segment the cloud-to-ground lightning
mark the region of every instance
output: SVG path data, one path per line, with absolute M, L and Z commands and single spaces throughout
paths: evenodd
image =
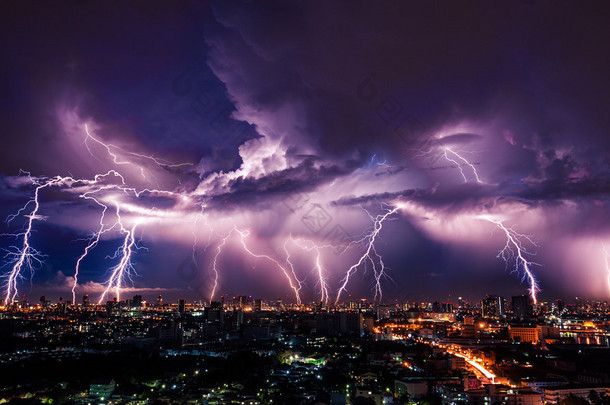
M 326 304 L 328 304 L 330 297 L 327 279 L 322 265 L 320 248 L 312 240 L 294 239 L 291 235 L 290 241 L 300 248 L 310 252 L 315 252 L 315 263 L 314 270 L 316 274 L 318 287 L 320 290 L 320 301 Z M 289 261 L 290 256 L 286 246 L 288 239 L 284 245 L 284 249 L 287 255 L 287 261 Z M 294 275 L 294 269 L 291 263 L 290 264 Z
M 100 303 L 113 287 L 118 295 L 124 278 L 130 276 L 132 268 L 131 259 L 135 245 L 135 230 L 138 223 L 130 227 L 123 225 L 120 214 L 121 202 L 116 198 L 111 199 L 115 207 L 116 222 L 107 226 L 105 221 L 109 203 L 97 193 L 113 190 L 139 198 L 144 193 L 151 195 L 162 195 L 174 198 L 186 196 L 174 192 L 147 188 L 140 190 L 126 185 L 124 177 L 114 169 L 102 174 L 96 174 L 92 180 L 58 176 L 48 179 L 35 179 L 29 173 L 24 172 L 35 186 L 34 196 L 16 213 L 7 217 L 7 224 L 24 213 L 33 204 L 33 209 L 25 216 L 27 220 L 23 231 L 9 235 L 16 238 L 22 238 L 21 246 L 10 246 L 4 258 L 11 269 L 6 276 L 5 304 L 10 304 L 18 294 L 17 281 L 23 278 L 23 271 L 28 268 L 33 275 L 35 265 L 41 263 L 42 253 L 35 249 L 31 244 L 34 221 L 44 219 L 39 215 L 40 205 L 40 191 L 45 188 L 58 187 L 65 189 L 73 189 L 86 188 L 78 197 L 94 202 L 102 208 L 98 228 L 88 240 L 87 245 L 76 262 L 72 292 L 73 303 L 75 302 L 79 271 L 83 262 L 91 251 L 98 245 L 101 235 L 117 228 L 124 237 L 122 245 L 117 251 L 114 258 L 120 257 L 119 263 L 111 269 L 111 275 L 107 283 L 107 287 L 100 299 Z M 121 158 L 118 153 L 151 161 L 163 168 L 185 166 L 191 163 L 172 164 L 154 157 L 132 152 L 127 152 L 112 144 L 106 144 L 91 134 L 87 125 L 85 125 L 85 145 L 90 154 L 94 155 L 88 144 L 89 139 L 102 146 L 117 165 L 131 164 L 140 168 L 140 172 L 144 175 L 144 169 L 136 163 Z M 126 203 L 124 206 L 137 215 L 163 215 L 153 209 L 145 209 Z M 106 184 L 105 181 L 110 178 L 116 178 L 119 184 Z
M 282 272 L 288 281 L 290 288 L 293 290 L 297 304 L 300 305 L 302 301 L 301 300 L 300 292 L 302 288 L 302 284 L 296 275 L 293 268 L 289 270 L 277 260 L 268 255 L 255 253 L 250 249 L 246 243 L 246 240 L 250 234 L 250 230 L 241 230 L 236 227 L 234 227 L 222 240 L 217 247 L 217 251 L 214 259 L 212 268 L 214 280 L 214 284 L 211 295 L 211 299 L 213 298 L 218 284 L 219 273 L 217 265 L 218 256 L 222 253 L 222 249 L 227 242 L 228 238 L 235 232 L 239 234 L 240 238 L 240 242 L 245 252 L 255 258 L 263 258 L 275 264 Z
M 299 306 L 301 303 L 300 291 L 302 287 L 301 282 L 295 275 L 294 278 L 294 282 L 290 275 L 290 271 L 284 266 L 276 260 L 270 256 L 263 254 L 259 254 L 252 252 L 245 242 L 250 233 L 249 229 L 244 231 L 234 228 L 240 235 L 240 240 L 241 244 L 246 252 L 252 256 L 256 258 L 264 258 L 270 261 L 276 265 L 283 273 L 287 279 L 289 283 L 290 287 L 294 292 L 296 301 Z
M 8 250 L 5 258 L 12 267 L 6 278 L 5 306 L 13 302 L 18 293 L 17 287 L 17 283 L 19 279 L 23 278 L 22 271 L 25 267 L 33 274 L 35 263 L 41 263 L 41 252 L 32 247 L 30 240 L 34 221 L 42 219 L 38 214 L 40 208 L 39 195 L 41 189 L 45 188 L 57 183 L 63 179 L 55 178 L 40 184 L 27 173 L 28 176 L 36 186 L 33 198 L 28 201 L 18 212 L 7 219 L 7 223 L 26 210 L 29 205 L 33 204 L 33 208 L 29 214 L 25 215 L 27 221 L 24 230 L 14 235 L 16 238 L 23 237 L 21 247 L 11 246 Z
M 359 240 L 351 242 L 350 245 L 355 244 L 363 244 L 366 246 L 365 251 L 356 263 L 351 266 L 347 271 L 345 276 L 341 281 L 341 285 L 337 293 L 334 305 L 338 304 L 342 293 L 346 291 L 351 276 L 362 264 L 370 263 L 374 272 L 375 284 L 375 288 L 374 299 L 381 300 L 383 295 L 381 287 L 381 278 L 385 276 L 385 265 L 381 257 L 377 252 L 375 246 L 375 242 L 382 229 L 384 221 L 400 209 L 400 204 L 390 209 L 387 209 L 385 213 L 375 216 L 369 215 L 373 221 L 373 229 Z
M 87 256 L 92 249 L 96 247 L 99 242 L 101 236 L 105 231 L 105 226 L 104 221 L 106 212 L 109 207 L 105 204 L 101 203 L 98 199 L 92 196 L 87 193 L 83 193 L 81 197 L 92 200 L 102 207 L 102 211 L 100 217 L 100 222 L 99 220 L 100 227 L 98 231 L 93 234 L 83 252 L 78 258 L 75 266 L 74 279 L 72 289 L 72 303 L 75 304 L 76 302 L 76 289 L 78 285 L 78 279 L 80 267 L 83 261 Z
M 608 292 L 610 295 L 610 251 L 606 245 L 605 244 L 603 248 L 604 250 L 604 262 L 606 265 L 606 270 L 607 278 L 606 280 L 608 284 Z
M 527 249 L 526 242 L 534 246 L 538 246 L 529 236 L 516 232 L 513 228 L 507 227 L 499 220 L 487 215 L 483 215 L 478 217 L 493 224 L 505 234 L 506 238 L 506 244 L 499 252 L 497 257 L 502 258 L 508 268 L 512 260 L 514 260 L 514 266 L 513 271 L 518 274 L 522 274 L 522 279 L 527 281 L 529 285 L 529 294 L 534 304 L 537 304 L 537 294 L 540 290 L 538 283 L 531 269 L 532 266 L 540 266 L 540 264 L 529 260 L 528 257 L 534 254 Z
M 226 243 L 228 238 L 233 234 L 234 228 L 229 233 L 222 238 L 221 242 L 217 245 L 216 253 L 214 257 L 212 266 L 213 280 L 213 285 L 210 294 L 210 302 L 213 301 L 218 285 L 219 276 L 218 263 L 218 258 L 222 252 L 223 248 Z
M 22 273 L 24 269 L 29 269 L 32 276 L 34 271 L 34 265 L 41 263 L 42 254 L 31 245 L 31 237 L 33 230 L 34 221 L 45 219 L 39 215 L 40 205 L 40 193 L 42 189 L 58 186 L 71 186 L 75 184 L 91 185 L 96 183 L 106 176 L 111 174 L 112 171 L 102 175 L 98 175 L 92 180 L 75 179 L 71 177 L 67 177 L 57 176 L 50 179 L 37 179 L 33 177 L 27 172 L 21 171 L 21 173 L 26 175 L 36 187 L 32 198 L 14 214 L 7 218 L 7 223 L 9 223 L 24 212 L 26 211 L 28 206 L 33 205 L 33 207 L 29 214 L 24 216 L 27 220 L 23 231 L 10 235 L 16 238 L 22 238 L 22 242 L 21 247 L 13 246 L 9 247 L 8 251 L 4 258 L 6 259 L 8 264 L 12 264 L 12 268 L 6 277 L 6 283 L 5 304 L 7 305 L 13 302 L 18 293 L 17 286 L 18 280 L 23 278 Z
M 112 289 L 115 289 L 115 298 L 120 301 L 120 291 L 122 284 L 126 278 L 131 279 L 132 273 L 134 269 L 131 259 L 134 248 L 137 248 L 136 244 L 135 233 L 138 223 L 137 221 L 129 228 L 124 227 L 119 218 L 119 222 L 121 225 L 121 231 L 125 236 L 121 247 L 116 252 L 112 258 L 120 257 L 119 263 L 110 269 L 110 276 L 107 283 L 107 286 L 100 298 L 98 303 L 101 304 Z

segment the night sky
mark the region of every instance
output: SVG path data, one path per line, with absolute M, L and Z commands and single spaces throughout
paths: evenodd
M 9 219 L 1 225 L 0 247 L 4 249 L 2 299 L 22 296 L 72 299 L 88 292 L 96 300 L 135 295 L 208 300 L 224 293 L 303 302 L 354 298 L 456 300 L 460 296 L 473 300 L 490 293 L 509 297 L 534 292 L 540 300 L 580 296 L 607 299 L 610 294 L 610 110 L 610 7 L 604 2 L 376 2 L 214 2 L 3 2 L 0 8 L 0 133 L 0 217 Z

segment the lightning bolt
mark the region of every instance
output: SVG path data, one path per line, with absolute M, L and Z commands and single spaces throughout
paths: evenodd
M 207 219 L 204 215 L 204 211 L 206 206 L 203 202 L 200 206 L 200 210 L 195 219 L 193 226 L 193 234 L 192 257 L 193 265 L 197 266 L 197 261 L 196 257 L 197 253 L 198 237 L 198 225 L 201 220 L 206 219 L 206 224 L 209 229 L 208 240 L 204 249 L 206 252 L 211 242 L 211 238 L 213 230 Z
M 342 293 L 346 291 L 351 275 L 360 267 L 369 263 L 373 269 L 375 281 L 374 291 L 375 291 L 374 300 L 382 299 L 383 295 L 381 287 L 381 278 L 386 276 L 385 271 L 386 268 L 381 256 L 377 252 L 375 246 L 375 242 L 382 229 L 384 221 L 403 207 L 400 204 L 390 209 L 386 209 L 385 214 L 380 214 L 374 217 L 369 214 L 373 222 L 373 227 L 371 231 L 359 240 L 351 242 L 348 246 L 348 248 L 353 244 L 362 244 L 366 247 L 364 252 L 357 262 L 348 269 L 345 276 L 341 281 L 341 285 L 337 293 L 334 305 L 338 304 Z
M 610 292 L 610 252 L 606 246 L 606 245 L 603 246 L 604 252 L 604 260 L 606 264 L 606 271 L 608 274 L 608 279 L 606 280 L 608 283 L 608 292 Z
M 85 248 L 83 253 L 79 257 L 76 263 L 74 276 L 74 280 L 72 288 L 72 303 L 76 305 L 76 290 L 78 283 L 78 277 L 80 268 L 82 261 L 86 258 L 89 253 L 99 242 L 101 236 L 104 231 L 104 222 L 105 216 L 108 206 L 102 203 L 96 198 L 85 193 L 81 196 L 86 199 L 90 199 L 94 201 L 99 205 L 103 207 L 99 222 L 100 226 L 99 230 L 89 239 L 89 242 Z
M 486 215 L 478 217 L 493 224 L 505 234 L 506 238 L 506 244 L 499 252 L 497 257 L 503 259 L 508 269 L 511 261 L 514 260 L 514 267 L 513 271 L 520 275 L 522 269 L 522 280 L 528 282 L 529 286 L 529 294 L 534 304 L 537 304 L 537 294 L 540 290 L 538 283 L 531 269 L 532 266 L 542 266 L 539 264 L 531 261 L 527 258 L 534 254 L 529 252 L 523 243 L 528 243 L 534 246 L 538 246 L 529 236 L 518 233 L 513 229 L 504 225 L 501 221 Z
M 227 241 L 232 235 L 235 232 L 240 235 L 240 242 L 245 252 L 255 258 L 263 258 L 273 263 L 276 267 L 280 269 L 288 281 L 290 287 L 294 292 L 296 301 L 299 306 L 302 303 L 300 295 L 300 291 L 302 288 L 301 281 L 299 280 L 294 272 L 294 267 L 290 271 L 278 261 L 270 256 L 268 255 L 255 253 L 250 249 L 246 243 L 246 240 L 250 234 L 250 230 L 241 230 L 234 226 L 234 228 L 224 237 L 219 245 L 218 245 L 216 254 L 214 258 L 212 270 L 214 274 L 214 284 L 211 295 L 213 299 L 217 286 L 219 274 L 217 263 L 218 258 L 222 252 L 222 248 L 226 245 Z
M 87 124 L 85 124 L 85 129 L 86 135 L 84 143 L 91 156 L 95 156 L 94 155 L 89 146 L 88 140 L 90 140 L 99 145 L 106 150 L 108 154 L 116 165 L 134 165 L 138 167 L 143 177 L 145 178 L 144 169 L 140 166 L 128 160 L 123 160 L 112 150 L 119 151 L 123 154 L 129 155 L 135 157 L 145 159 L 151 161 L 160 167 L 165 168 L 175 168 L 185 166 L 191 166 L 193 163 L 181 163 L 175 164 L 162 159 L 157 158 L 151 155 L 147 155 L 123 150 L 123 149 L 115 145 L 103 142 L 98 138 L 92 135 L 89 130 Z
M 6 283 L 5 304 L 8 305 L 14 301 L 18 293 L 17 286 L 17 281 L 23 278 L 22 273 L 24 269 L 29 269 L 32 277 L 35 269 L 35 264 L 41 264 L 42 253 L 32 247 L 30 239 L 32 234 L 34 221 L 45 219 L 38 214 L 40 209 L 40 191 L 46 188 L 57 186 L 92 185 L 96 184 L 108 176 L 118 174 L 113 171 L 95 176 L 94 180 L 78 179 L 71 177 L 67 177 L 57 176 L 47 180 L 34 179 L 29 172 L 20 171 L 20 174 L 25 174 L 32 182 L 36 186 L 33 197 L 15 214 L 9 216 L 7 219 L 8 224 L 17 217 L 21 215 L 26 211 L 28 206 L 33 205 L 33 209 L 24 217 L 27 219 L 24 231 L 10 235 L 16 238 L 22 238 L 22 242 L 21 247 L 11 246 L 4 257 L 8 264 L 12 264 L 12 268 L 6 276 Z
M 250 232 L 249 230 L 242 231 L 236 228 L 234 228 L 240 235 L 240 240 L 243 247 L 246 252 L 252 256 L 256 258 L 264 258 L 270 261 L 276 265 L 283 273 L 287 279 L 289 283 L 290 287 L 294 292 L 296 301 L 299 306 L 301 304 L 300 291 L 302 287 L 301 284 L 295 274 L 294 283 L 290 276 L 290 272 L 276 260 L 270 256 L 262 254 L 253 253 L 246 244 L 245 240 L 249 236 Z
M 453 150 L 448 147 L 444 147 L 443 156 L 445 159 L 455 164 L 459 170 L 464 181 L 466 183 L 469 181 L 463 169 L 464 164 L 465 165 L 471 168 L 475 178 L 478 183 L 483 183 L 480 179 L 477 171 L 474 165 L 469 162 L 469 161 L 459 154 Z M 448 152 L 454 156 L 462 162 L 461 164 L 453 158 L 449 157 Z
M 232 234 L 235 228 L 229 232 L 222 240 L 217 247 L 217 251 L 214 257 L 213 262 L 212 272 L 214 277 L 213 282 L 214 283 L 210 294 L 210 302 L 212 302 L 214 298 L 218 285 L 219 274 L 217 262 L 219 257 L 222 252 L 222 250 L 228 239 Z
M 28 176 L 36 186 L 34 196 L 15 214 L 6 219 L 8 223 L 26 210 L 28 206 L 33 204 L 33 208 L 28 215 L 24 215 L 27 220 L 24 231 L 13 235 L 17 238 L 22 237 L 22 243 L 21 247 L 11 246 L 4 257 L 8 263 L 13 265 L 6 279 L 5 306 L 14 302 L 18 293 L 17 286 L 17 281 L 23 278 L 22 271 L 25 268 L 29 269 L 32 276 L 34 272 L 34 267 L 36 263 L 41 264 L 41 260 L 42 254 L 31 246 L 30 239 L 34 221 L 42 219 L 38 214 L 40 206 L 39 199 L 39 194 L 41 189 L 48 187 L 58 182 L 58 179 L 50 180 L 42 184 L 38 184 L 27 172 Z
M 111 275 L 107 283 L 107 287 L 99 299 L 98 304 L 102 304 L 108 294 L 114 287 L 116 300 L 120 302 L 120 291 L 122 284 L 127 277 L 131 280 L 132 275 L 135 270 L 131 260 L 134 248 L 137 248 L 135 237 L 135 230 L 139 223 L 137 220 L 131 228 L 124 227 L 120 218 L 120 210 L 118 204 L 117 207 L 118 222 L 120 225 L 120 230 L 125 236 L 122 245 L 111 258 L 112 259 L 121 258 L 118 264 L 111 268 L 110 271 Z
M 317 276 L 317 283 L 320 290 L 320 301 L 328 304 L 330 297 L 328 284 L 321 261 L 321 255 L 320 248 L 327 247 L 333 247 L 331 246 L 326 246 L 318 247 L 312 240 L 295 239 L 290 236 L 290 241 L 300 248 L 310 252 L 315 252 L 315 261 L 314 270 Z M 284 249 L 286 252 L 288 262 L 290 256 L 286 246 L 288 240 L 284 245 Z M 294 275 L 294 269 L 291 263 L 290 264 Z
M 40 207 L 40 193 L 42 189 L 53 187 L 69 188 L 90 187 L 89 191 L 79 194 L 80 198 L 93 201 L 102 208 L 98 228 L 88 240 L 85 249 L 76 262 L 72 292 L 73 303 L 75 302 L 79 272 L 83 262 L 91 251 L 97 246 L 103 234 L 117 228 L 124 237 L 122 245 L 112 258 L 120 257 L 119 263 L 110 269 L 111 274 L 106 289 L 100 299 L 100 303 L 113 287 L 116 291 L 117 298 L 120 294 L 120 289 L 125 277 L 130 278 L 133 271 L 131 256 L 137 247 L 135 241 L 135 231 L 139 221 L 129 228 L 122 223 L 120 212 L 120 203 L 114 199 L 116 222 L 108 227 L 105 222 L 109 204 L 95 194 L 103 191 L 116 190 L 139 198 L 143 193 L 166 196 L 188 198 L 175 192 L 147 188 L 140 190 L 126 186 L 124 177 L 113 169 L 104 174 L 96 174 L 92 180 L 58 176 L 48 179 L 35 179 L 27 172 L 20 170 L 20 174 L 26 174 L 36 187 L 32 198 L 14 214 L 7 217 L 7 224 L 23 214 L 32 206 L 30 213 L 24 216 L 27 220 L 23 231 L 9 235 L 22 240 L 21 246 L 9 246 L 4 257 L 6 264 L 13 266 L 5 277 L 5 301 L 7 305 L 14 301 L 18 293 L 17 286 L 18 280 L 23 279 L 23 271 L 29 269 L 33 277 L 36 264 L 41 264 L 42 253 L 32 247 L 31 242 L 34 221 L 44 219 L 39 213 Z M 142 175 L 144 175 L 144 168 L 137 164 L 121 158 L 119 154 L 149 160 L 163 168 L 174 168 L 188 165 L 192 163 L 173 164 L 158 158 L 138 153 L 128 152 L 115 145 L 105 143 L 91 134 L 87 125 L 85 125 L 85 145 L 90 154 L 94 156 L 88 142 L 93 142 L 103 147 L 116 165 L 133 165 L 139 168 Z M 164 216 L 153 209 L 146 209 L 125 203 L 123 205 L 135 214 Z M 120 184 L 100 184 L 111 176 L 120 179 Z

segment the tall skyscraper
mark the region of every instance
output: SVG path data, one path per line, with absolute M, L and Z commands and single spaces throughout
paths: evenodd
M 88 294 L 85 294 L 82 298 L 82 306 L 84 307 L 88 307 L 90 302 L 89 303 L 89 298 Z
M 493 295 L 488 295 L 481 301 L 482 307 L 482 317 L 489 318 L 498 319 L 505 316 L 504 298 L 499 296 Z
M 221 303 L 216 301 L 212 301 L 209 307 L 205 308 L 204 315 L 205 325 L 204 332 L 206 336 L 216 336 L 222 331 L 223 323 L 223 319 L 224 315 L 222 305 Z
M 517 319 L 522 320 L 528 319 L 532 314 L 533 310 L 529 295 L 522 295 L 518 296 L 512 296 L 512 306 L 513 318 Z

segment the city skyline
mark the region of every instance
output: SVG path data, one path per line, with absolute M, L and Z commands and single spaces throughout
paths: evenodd
M 41 5 L 34 10 L 19 4 L 3 5 L 2 79 L 5 89 L 0 176 L 0 248 L 4 249 L 0 298 L 5 303 L 42 294 L 77 301 L 85 292 L 96 302 L 141 295 L 216 301 L 221 292 L 280 298 L 289 302 L 343 303 L 351 296 L 382 302 L 405 299 L 475 297 L 484 292 L 508 297 L 526 294 L 535 302 L 582 296 L 604 301 L 610 297 L 610 225 L 608 221 L 610 170 L 607 72 L 610 64 L 605 42 L 607 11 L 588 5 L 562 4 L 550 11 L 535 3 L 465 10 L 449 3 L 444 14 L 426 5 L 406 4 L 369 9 L 332 4 L 294 4 L 276 8 L 206 2 L 169 4 L 143 10 L 132 4 L 110 10 L 95 4 L 80 4 L 75 19 L 71 5 Z

